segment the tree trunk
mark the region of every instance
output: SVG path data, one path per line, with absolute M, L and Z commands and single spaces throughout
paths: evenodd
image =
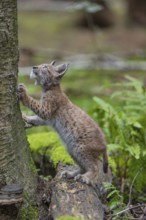
M 62 216 L 72 216 L 85 219 L 92 220 L 103 220 L 105 216 L 105 210 L 104 207 L 106 206 L 101 203 L 106 200 L 104 195 L 105 193 L 102 184 L 104 182 L 111 182 L 111 174 L 109 170 L 109 173 L 105 175 L 102 170 L 103 170 L 101 161 L 100 163 L 99 161 L 99 165 L 100 171 L 98 176 L 98 180 L 97 185 L 99 186 L 93 187 L 73 180 L 73 179 L 69 180 L 60 177 L 61 171 L 75 169 L 71 166 L 67 166 L 63 167 L 64 166 L 59 165 L 57 170 L 57 174 L 50 184 L 50 188 L 51 192 L 50 194 L 49 215 L 49 219 L 55 219 L 55 220 Z
M 0 188 L 5 185 L 7 185 L 16 183 L 20 185 L 24 188 L 25 196 L 28 198 L 32 196 L 34 192 L 36 184 L 35 183 L 35 177 L 33 167 L 34 167 L 31 158 L 27 140 L 22 119 L 17 97 L 17 84 L 18 62 L 18 47 L 17 24 L 17 0 L 1 0 L 0 3 Z M 5 205 L 0 206 L 0 219 L 4 220 L 7 219 L 15 219 L 15 215 L 11 218 L 11 213 L 5 212 L 4 209 Z M 1 198 L 3 197 L 0 191 L 0 203 L 1 205 Z
M 130 24 L 135 25 L 141 25 L 146 26 L 146 1 L 144 0 L 128 0 L 128 17 Z

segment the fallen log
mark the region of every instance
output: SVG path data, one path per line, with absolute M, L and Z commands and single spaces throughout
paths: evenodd
M 110 181 L 111 183 L 111 174 L 109 170 L 108 174 L 104 174 L 102 170 L 102 164 L 103 163 L 99 162 L 100 170 L 100 172 L 98 176 L 98 183 L 96 187 L 90 186 L 80 182 L 81 181 L 75 181 L 72 179 L 61 178 L 61 172 L 65 170 L 70 170 L 74 169 L 74 167 L 69 165 L 64 166 L 60 164 L 57 168 L 57 174 L 52 180 L 50 183 L 51 196 L 50 200 L 49 211 L 49 219 L 54 220 L 62 216 L 72 216 L 88 220 L 102 220 L 104 219 L 105 207 L 105 203 L 103 206 L 103 200 L 105 196 L 105 193 L 103 189 L 102 183 L 105 182 Z

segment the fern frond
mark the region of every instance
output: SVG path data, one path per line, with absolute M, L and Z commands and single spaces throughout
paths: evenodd
M 116 87 L 121 89 L 113 93 L 111 97 L 112 103 L 110 101 L 105 101 L 102 99 L 94 97 L 94 101 L 96 102 L 97 106 L 97 119 L 99 123 L 102 127 L 107 137 L 108 143 L 108 148 L 110 159 L 109 158 L 110 165 L 116 176 L 116 178 L 119 182 L 119 184 L 122 184 L 121 180 L 124 178 L 126 179 L 126 185 L 128 186 L 139 168 L 143 166 L 145 169 L 142 170 L 141 173 L 135 183 L 135 191 L 141 190 L 145 187 L 146 177 L 145 172 L 146 170 L 146 114 L 146 90 L 143 85 L 141 81 L 129 76 L 126 76 L 127 82 L 115 84 Z M 115 102 L 112 101 L 115 100 Z

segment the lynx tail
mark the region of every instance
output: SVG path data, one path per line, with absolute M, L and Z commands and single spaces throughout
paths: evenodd
M 108 171 L 108 157 L 107 152 L 106 150 L 103 154 L 103 169 L 104 173 L 107 173 Z

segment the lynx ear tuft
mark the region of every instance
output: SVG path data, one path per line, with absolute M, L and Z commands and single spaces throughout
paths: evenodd
M 56 65 L 55 69 L 57 73 L 56 79 L 57 78 L 61 78 L 65 73 L 67 71 L 68 67 L 69 64 L 62 64 L 57 66 Z
M 51 62 L 52 63 L 50 64 L 54 66 L 56 62 L 56 60 L 55 60 Z

